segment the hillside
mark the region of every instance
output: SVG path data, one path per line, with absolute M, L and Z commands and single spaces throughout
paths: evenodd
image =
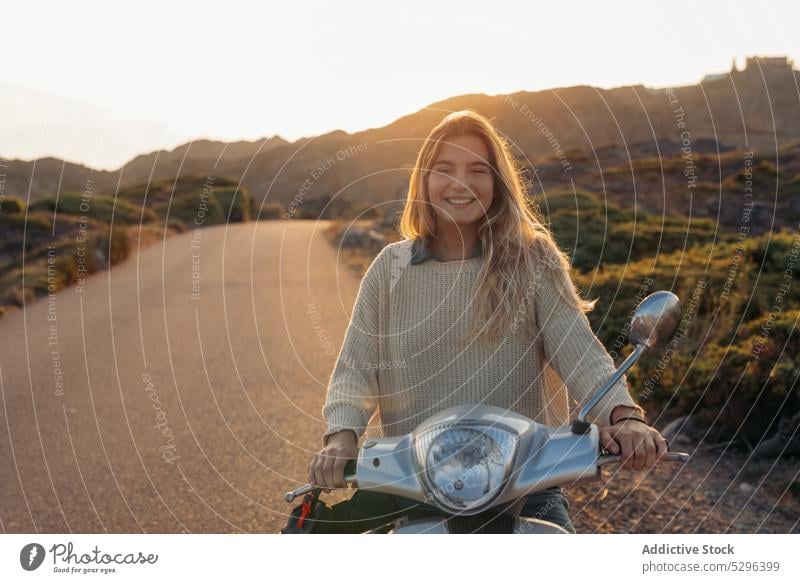
M 420 141 L 445 112 L 469 107 L 491 117 L 535 173 L 545 175 L 558 186 L 569 185 L 571 180 L 600 192 L 606 171 L 613 170 L 614 192 L 625 205 L 635 189 L 641 195 L 636 202 L 651 211 L 686 212 L 687 200 L 679 191 L 659 192 L 657 165 L 648 172 L 625 177 L 629 158 L 672 156 L 686 146 L 692 155 L 706 156 L 702 180 L 706 194 L 725 182 L 729 168 L 716 164 L 715 155 L 733 150 L 754 151 L 779 168 L 784 166 L 775 153 L 800 141 L 800 103 L 797 98 L 798 74 L 788 62 L 750 60 L 747 69 L 710 77 L 696 85 L 666 89 L 647 88 L 641 85 L 605 90 L 585 86 L 493 96 L 469 94 L 438 102 L 383 127 L 350 134 L 340 131 L 288 143 L 278 138 L 230 144 L 203 140 L 165 151 L 138 156 L 114 172 L 93 172 L 98 191 L 108 194 L 152 179 L 158 180 L 186 174 L 225 176 L 246 186 L 256 201 L 306 205 L 321 209 L 329 199 L 334 201 L 329 212 L 349 211 L 403 198 L 409 169 L 413 163 Z M 48 159 L 35 162 L 9 161 L 5 192 L 34 200 L 61 190 L 82 190 L 89 168 Z M 713 205 L 702 211 L 713 216 Z
M 128 257 L 130 252 L 175 233 L 218 224 L 246 222 L 250 214 L 250 200 L 247 191 L 226 178 L 210 176 L 160 180 L 131 187 L 120 192 L 116 197 L 100 194 L 90 173 L 84 189 L 41 198 L 27 205 L 21 198 L 4 196 L 0 201 L 0 316 L 10 307 L 23 307 L 38 297 L 52 294 L 65 287 L 74 286 L 76 291 L 82 289 L 87 275 L 106 269 Z

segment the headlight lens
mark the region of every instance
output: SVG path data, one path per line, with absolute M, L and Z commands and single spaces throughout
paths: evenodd
M 458 423 L 432 428 L 416 437 L 416 449 L 417 459 L 424 474 L 429 493 L 440 506 L 451 512 L 478 512 L 492 501 L 498 494 L 511 469 L 519 437 L 514 433 L 498 427 Z

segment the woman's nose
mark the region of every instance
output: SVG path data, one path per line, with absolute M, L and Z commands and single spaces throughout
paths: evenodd
M 467 183 L 468 178 L 467 176 L 467 172 L 463 171 L 457 171 L 453 173 L 451 183 L 451 190 L 459 192 L 469 190 Z

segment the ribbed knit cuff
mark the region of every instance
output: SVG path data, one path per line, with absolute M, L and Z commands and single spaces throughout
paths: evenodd
M 366 426 L 361 412 L 358 408 L 346 403 L 340 403 L 331 406 L 326 412 L 326 416 L 328 427 L 322 436 L 323 446 L 327 444 L 327 438 L 331 435 L 339 431 L 346 429 L 352 430 L 358 439 L 364 433 Z

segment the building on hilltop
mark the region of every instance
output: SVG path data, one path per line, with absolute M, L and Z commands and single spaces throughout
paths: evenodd
M 744 75 L 749 76 L 756 74 L 775 72 L 794 69 L 794 64 L 792 60 L 785 56 L 775 57 L 764 57 L 755 56 L 746 58 L 745 68 L 741 71 L 737 68 L 735 58 L 733 61 L 731 69 L 727 73 L 710 74 L 703 77 L 701 83 L 706 83 L 716 81 L 723 80 L 731 76 L 740 76 Z
M 781 57 L 747 57 L 745 71 L 756 69 L 760 66 L 762 68 L 793 68 L 793 63 L 786 55 Z

